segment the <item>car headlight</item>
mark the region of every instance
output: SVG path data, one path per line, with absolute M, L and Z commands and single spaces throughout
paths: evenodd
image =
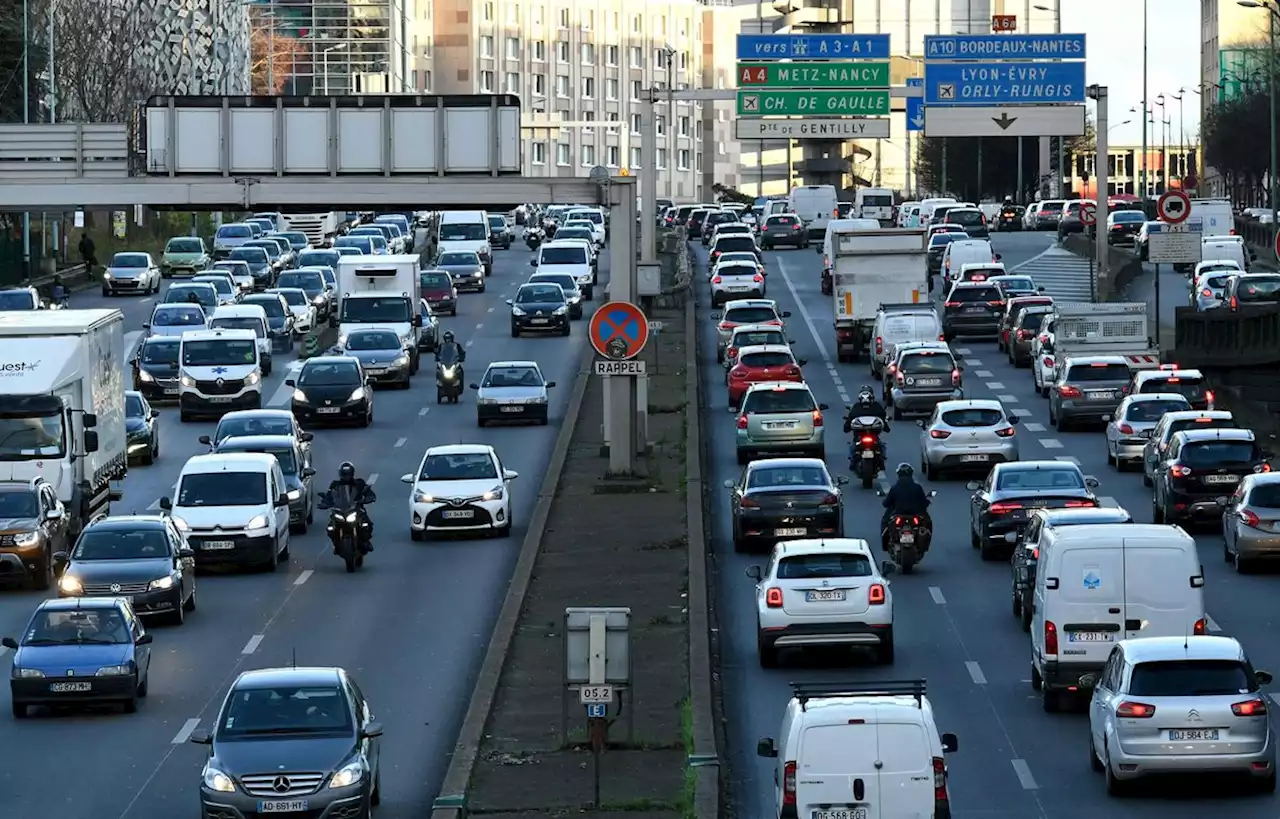
M 294 402 L 305 404 L 309 402 L 307 395 L 301 389 L 295 389 L 292 398 Z
M 45 675 L 43 671 L 31 668 L 22 668 L 14 667 L 11 675 L 15 678 L 43 678 Z
M 184 373 L 180 377 L 180 384 L 185 387 L 194 387 L 196 383 L 195 379 L 189 375 Z
M 363 400 L 366 394 L 364 388 L 361 387 L 354 389 L 348 398 L 348 402 L 353 402 Z
M 234 783 L 230 777 L 213 767 L 206 766 L 203 772 L 203 782 L 206 787 L 213 791 L 225 793 L 234 793 L 236 790 Z
M 302 494 L 300 489 L 292 489 L 287 492 L 287 496 L 290 501 L 292 501 L 300 499 Z
M 525 311 L 518 307 L 513 306 L 511 312 L 512 316 L 517 317 L 522 317 L 527 315 Z
M 311 303 L 316 306 L 321 306 L 324 302 L 326 298 L 322 295 L 313 298 Z
M 361 781 L 365 773 L 365 767 L 362 760 L 355 760 L 343 766 L 330 778 L 329 788 L 341 788 L 353 785 Z
M 490 398 L 482 398 L 477 399 L 477 405 L 490 406 L 500 403 L 494 399 Z
M 503 500 L 505 493 L 503 486 L 497 486 L 482 495 L 482 500 L 488 501 Z
M 558 307 L 553 311 L 553 315 L 564 315 L 567 311 L 567 305 L 565 306 Z
M 139 370 L 139 379 L 140 381 L 149 383 L 154 381 L 154 377 L 149 373 L 143 370 Z
M 111 280 L 114 278 L 110 272 L 104 272 L 103 277 L 106 280 Z
M 260 372 L 254 371 L 249 374 L 245 379 L 245 385 L 252 386 L 258 384 L 261 380 Z
M 177 517 L 170 517 L 175 526 L 181 531 L 186 532 L 190 531 L 190 527 L 184 519 Z
M 133 670 L 131 666 L 127 664 L 105 666 L 97 669 L 96 676 L 123 676 L 131 674 Z
M 256 515 L 248 521 L 245 527 L 246 529 L 250 530 L 266 528 L 268 525 L 268 521 L 266 515 Z
M 83 593 L 83 586 L 80 580 L 74 576 L 65 573 L 59 581 L 59 590 L 66 594 L 77 595 Z
M 434 496 L 416 489 L 412 495 L 412 501 L 415 503 L 434 503 L 435 501 Z
M 13 542 L 16 547 L 23 548 L 36 545 L 40 540 L 40 534 L 37 532 L 26 532 L 17 534 L 13 536 Z
M 392 362 L 393 366 L 399 367 L 408 365 L 410 361 L 409 355 L 401 355 Z
M 172 588 L 175 584 L 175 581 L 172 575 L 168 575 L 151 581 L 148 588 L 151 590 L 163 590 Z

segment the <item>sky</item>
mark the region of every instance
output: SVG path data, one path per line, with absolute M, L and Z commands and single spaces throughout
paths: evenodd
M 1130 108 L 1141 109 L 1143 95 L 1142 56 L 1143 0 L 1065 0 L 1062 4 L 1062 32 L 1086 34 L 1086 74 L 1088 83 L 1108 86 L 1109 96 L 1110 144 L 1139 145 L 1142 139 L 1141 117 Z M 1164 92 L 1167 97 L 1183 87 L 1187 88 L 1183 102 L 1185 130 L 1189 144 L 1198 134 L 1199 99 L 1191 89 L 1200 82 L 1200 0 L 1151 0 L 1148 11 L 1147 96 L 1151 106 L 1159 93 Z M 1170 142 L 1176 142 L 1179 125 L 1178 102 L 1169 102 L 1164 114 L 1172 120 Z M 1159 123 L 1147 140 L 1160 142 Z M 1153 116 L 1159 121 L 1161 115 L 1158 106 Z M 1265 21 L 1265 12 L 1257 11 L 1261 18 Z M 1128 125 L 1118 125 L 1126 120 L 1132 120 Z

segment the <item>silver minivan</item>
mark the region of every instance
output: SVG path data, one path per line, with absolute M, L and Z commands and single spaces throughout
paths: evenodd
M 742 398 L 737 415 L 736 446 L 738 463 L 745 465 L 762 453 L 801 453 L 810 457 L 824 458 L 824 426 L 823 411 L 828 409 L 827 404 L 817 404 L 807 384 L 792 382 L 763 382 L 751 385 Z

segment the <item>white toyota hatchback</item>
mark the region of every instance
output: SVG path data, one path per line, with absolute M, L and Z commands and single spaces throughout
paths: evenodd
M 417 472 L 403 475 L 401 481 L 412 486 L 410 501 L 410 531 L 412 540 L 421 541 L 433 535 L 472 532 L 487 532 L 502 537 L 510 536 L 512 526 L 509 487 L 519 474 L 505 468 L 493 447 L 482 444 L 456 444 L 431 447 L 425 453 Z

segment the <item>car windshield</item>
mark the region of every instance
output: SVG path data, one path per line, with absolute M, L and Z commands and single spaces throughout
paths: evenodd
M 293 246 L 303 247 L 307 246 L 309 240 L 305 234 L 300 232 L 289 232 L 280 234 L 280 235 L 288 241 Z
M 584 228 L 575 228 L 565 227 L 555 231 L 555 239 L 560 240 L 574 239 L 593 240 L 592 231 Z
M 36 310 L 37 303 L 30 291 L 23 289 L 14 289 L 16 290 L 0 291 L 0 310 L 6 311 L 17 310 Z
M 278 289 L 274 291 L 283 297 L 287 304 L 293 306 L 308 306 L 310 302 L 305 291 L 293 287 L 288 289 Z
M 996 284 L 1001 290 L 1010 293 L 1032 293 L 1036 291 L 1036 286 L 1033 280 L 1029 278 L 1001 278 Z
M 539 260 L 540 265 L 579 265 L 588 263 L 586 248 L 579 246 L 561 246 L 559 247 L 546 247 L 542 249 Z
M 224 260 L 214 263 L 211 269 L 223 271 L 230 274 L 234 277 L 239 276 L 249 275 L 248 265 L 239 261 Z
M 165 302 L 170 303 L 197 302 L 202 305 L 212 307 L 217 305 L 217 294 L 211 285 L 172 285 L 166 293 Z
M 869 577 L 873 575 L 873 567 L 869 557 L 859 554 L 821 553 L 784 557 L 780 560 L 777 570 L 777 579 L 812 580 L 851 577 Z
M 125 412 L 126 418 L 143 418 L 145 414 L 142 398 L 138 395 L 134 394 L 125 394 Z
M 955 303 L 995 302 L 1002 300 L 999 290 L 993 286 L 981 286 L 979 287 L 955 287 L 947 297 L 948 304 Z
M 1023 312 L 1018 320 L 1017 325 L 1019 329 L 1032 333 L 1038 331 L 1041 327 L 1048 313 L 1044 312 Z
M 501 216 L 490 216 L 488 219 L 491 230 L 506 230 L 506 225 L 505 218 Z
M 245 261 L 251 264 L 268 264 L 270 259 L 265 250 L 259 247 L 242 247 L 244 246 L 233 249 L 228 257 L 233 260 L 240 260 Z
M 1002 471 L 997 479 L 996 490 L 1001 491 L 1032 490 L 1084 490 L 1085 486 L 1081 473 L 1077 469 L 1061 468 L 1041 468 L 1037 469 L 1019 469 Z
M 119 560 L 133 560 L 168 557 L 170 553 L 169 540 L 164 528 L 153 525 L 148 527 L 129 530 L 112 527 L 91 527 L 82 534 L 71 557 L 78 561 Z
M 567 274 L 536 274 L 532 281 L 551 283 L 557 285 L 561 290 L 567 294 L 577 289 L 576 283 L 573 277 Z
M 359 370 L 353 363 L 342 362 L 340 363 L 307 363 L 302 369 L 298 379 L 299 386 L 358 386 L 361 381 Z
M 343 255 L 336 251 L 325 249 L 309 249 L 301 252 L 298 257 L 298 262 L 299 266 L 318 265 L 322 266 L 335 267 L 338 263 L 338 259 Z
M 929 241 L 929 248 L 932 250 L 938 250 L 942 249 L 951 242 L 967 238 L 967 233 L 957 232 L 938 232 L 933 234 Z
M 38 516 L 38 504 L 36 495 L 31 491 L 24 488 L 16 490 L 0 492 L 0 518 L 7 519 L 34 518 Z
M 335 247 L 349 248 L 372 252 L 373 248 L 372 237 L 366 236 L 361 236 L 349 235 L 337 238 L 334 242 Z
M 715 250 L 721 252 L 735 251 L 736 252 L 752 252 L 755 246 L 755 242 L 753 238 L 749 236 L 735 235 L 729 235 L 717 240 L 715 246 Z
M 563 290 L 557 285 L 538 285 L 534 286 L 525 286 L 520 289 L 515 299 L 516 303 L 537 303 L 560 302 L 564 300 Z
M 482 241 L 488 238 L 487 224 L 477 223 L 452 223 L 439 227 L 439 240 L 444 241 Z
M 1062 211 L 1064 204 L 1063 202 L 1046 201 L 1041 203 L 1039 210 L 1039 213 L 1043 213 L 1058 212 Z
M 1248 506 L 1273 509 L 1280 508 L 1280 484 L 1274 483 L 1265 483 L 1256 485 L 1250 490 L 1247 501 Z M 4 511 L 0 510 L 0 516 Z
M 165 248 L 165 253 L 203 253 L 203 247 L 201 240 L 189 238 L 175 238 L 168 241 Z
M 281 252 L 279 247 L 275 242 L 266 240 L 259 240 L 250 244 L 249 247 L 262 249 L 269 259 L 275 260 L 279 257 Z
M 321 734 L 350 733 L 354 731 L 349 704 L 339 686 L 286 686 L 267 688 L 250 687 L 234 690 L 229 696 L 222 713 L 217 731 L 217 739 L 223 740 L 260 735 Z
M 286 315 L 286 306 L 281 301 L 278 294 L 272 294 L 265 297 L 251 297 L 244 300 L 244 304 L 256 305 L 262 307 L 268 318 L 284 318 Z
M 362 331 L 350 334 L 347 339 L 346 346 L 348 350 L 357 351 L 400 350 L 401 345 L 396 334 L 390 331 Z
M 298 466 L 294 451 L 289 448 L 266 448 L 241 445 L 237 442 L 232 441 L 225 445 L 218 447 L 218 453 L 235 452 L 244 452 L 270 454 L 275 457 L 284 475 L 298 475 Z
M 1139 390 L 1141 394 L 1158 393 L 1178 393 L 1191 400 L 1203 399 L 1208 387 L 1202 378 L 1175 377 L 1173 378 L 1165 378 L 1151 379 L 1144 382 Z
M 141 361 L 145 364 L 152 364 L 177 365 L 180 347 L 180 340 L 175 340 L 149 341 L 143 344 L 141 354 Z
M 178 492 L 177 507 L 189 507 L 254 506 L 263 504 L 266 499 L 266 474 L 262 472 L 220 472 L 192 473 L 182 477 Z
M 1252 693 L 1258 689 L 1248 666 L 1244 662 L 1228 660 L 1172 660 L 1139 663 L 1134 666 L 1130 676 L 1128 695 L 1150 697 L 1226 696 Z
M 1266 277 L 1254 275 L 1240 276 L 1236 289 L 1236 297 L 1239 302 L 1271 302 L 1280 299 L 1280 277 Z
M 748 477 L 747 488 L 752 489 L 797 487 L 830 487 L 831 483 L 829 476 L 825 469 L 817 466 L 772 466 L 752 469 Z
M 420 287 L 424 289 L 433 290 L 450 290 L 452 287 L 452 281 L 447 273 L 431 272 L 422 272 L 419 277 Z
M 250 238 L 253 234 L 252 230 L 248 225 L 240 224 L 235 224 L 231 225 L 224 225 L 218 228 L 216 235 L 217 238 Z
M 201 307 L 175 307 L 157 308 L 152 317 L 151 323 L 153 327 L 186 326 L 194 326 L 203 325 L 207 319 Z
M 211 320 L 210 325 L 212 329 L 241 329 L 252 330 L 258 338 L 265 338 L 266 335 L 262 320 L 251 316 L 236 317 L 220 316 Z
M 452 453 L 448 454 L 430 454 L 425 458 L 420 471 L 418 481 L 473 480 L 497 479 L 499 477 L 492 458 L 488 453 Z
M 113 258 L 110 266 L 114 268 L 146 268 L 148 265 L 148 258 L 145 254 L 127 253 L 118 253 Z
M 1111 214 L 1110 218 L 1113 223 L 1142 223 L 1145 219 L 1145 214 L 1140 211 L 1119 211 Z
M 750 391 L 744 400 L 742 408 L 743 414 L 758 413 L 762 414 L 781 413 L 812 412 L 818 409 L 812 396 L 807 389 L 763 389 Z
M 252 415 L 250 416 L 224 418 L 216 427 L 214 439 L 217 443 L 232 437 L 264 435 L 285 435 L 292 436 L 294 432 L 292 418 L 280 416 L 264 416 Z
M 980 211 L 974 210 L 953 209 L 947 212 L 946 217 L 949 222 L 960 225 L 964 227 L 978 226 L 984 223 L 983 217 Z
M 1249 441 L 1229 440 L 1213 440 L 1189 443 L 1183 446 L 1178 459 L 1181 464 L 1194 470 L 1235 465 L 1248 465 L 1259 459 L 1255 443 Z
M 255 341 L 235 339 L 206 339 L 208 340 L 186 341 L 181 345 L 183 366 L 253 365 L 257 360 Z
M 778 315 L 772 307 L 762 306 L 758 307 L 735 307 L 725 312 L 723 321 L 732 324 L 753 324 L 770 322 L 778 320 Z
M 436 263 L 442 266 L 472 266 L 476 267 L 480 266 L 480 261 L 477 254 L 469 252 L 447 252 L 440 255 Z
M 1095 363 L 1093 364 L 1083 364 L 1071 366 L 1065 375 L 1063 380 L 1068 383 L 1079 383 L 1113 381 L 1127 381 L 1130 376 L 1130 371 L 1127 365 L 1122 363 Z
M 400 296 L 389 296 L 385 297 L 376 297 L 344 298 L 342 304 L 342 321 L 360 323 L 390 322 L 395 323 L 409 322 L 412 315 L 412 305 L 410 300 Z
M 730 276 L 755 276 L 759 274 L 758 267 L 754 264 L 735 263 L 728 264 L 718 264 L 715 269 L 715 275 L 723 277 Z
M 222 295 L 229 295 L 236 292 L 236 288 L 234 288 L 230 281 L 220 276 L 215 277 L 203 277 L 199 279 L 200 282 L 209 284 L 214 288 L 216 292 Z
M 503 366 L 501 367 L 491 367 L 487 370 L 481 386 L 498 388 L 507 387 L 539 387 L 543 385 L 543 380 L 538 370 L 530 366 Z
M 281 288 L 298 288 L 308 292 L 317 293 L 323 291 L 325 284 L 323 276 L 320 272 L 295 272 L 281 274 L 277 281 L 277 286 Z
M 598 225 L 603 223 L 603 216 L 597 211 L 575 211 L 570 214 L 570 220 L 585 220 Z
M 905 374 L 949 374 L 956 368 L 953 359 L 945 353 L 933 353 L 926 352 L 913 354 L 903 355 L 898 369 Z
M 800 225 L 798 217 L 786 215 L 784 216 L 772 216 L 767 219 L 766 227 L 784 227 L 788 228 Z
M 1003 411 L 992 408 L 982 408 L 972 407 L 963 409 L 951 410 L 944 412 L 941 417 L 942 422 L 948 426 L 961 428 L 974 427 L 989 427 L 1001 423 L 1004 419 Z
M 771 352 L 761 352 L 747 353 L 739 356 L 739 363 L 745 368 L 766 368 L 787 366 L 796 363 L 789 353 L 779 351 Z
M 733 346 L 740 348 L 750 346 L 776 344 L 787 344 L 786 340 L 780 331 L 770 331 L 752 330 L 735 334 L 733 338 Z
M 60 611 L 56 610 L 38 611 L 29 625 L 22 641 L 23 645 L 113 644 L 127 644 L 133 642 L 133 635 L 121 612 L 113 606 L 109 608 L 97 608 Z
M 1126 421 L 1142 423 L 1158 423 L 1164 413 L 1188 409 L 1186 401 L 1161 400 L 1135 401 L 1130 404 L 1124 416 Z

